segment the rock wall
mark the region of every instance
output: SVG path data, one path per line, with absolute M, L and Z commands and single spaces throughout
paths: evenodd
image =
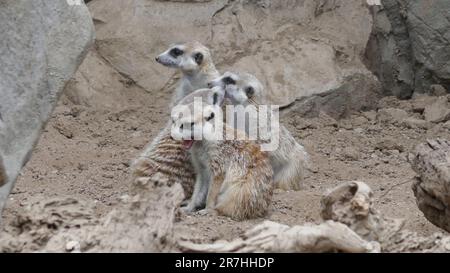
M 2 36 L 0 42 L 0 166 L 2 161 L 6 173 L 1 175 L 7 184 L 0 188 L 0 212 L 4 204 L 18 174 L 28 159 L 31 152 L 40 135 L 41 130 L 54 107 L 67 81 L 71 78 L 86 54 L 94 38 L 94 30 L 90 14 L 84 4 L 70 5 L 64 0 L 6 0 L 0 2 L 0 32 Z
M 95 106 L 110 106 L 99 99 L 88 99 L 93 94 L 102 93 L 95 79 L 100 79 L 114 86 L 108 96 L 119 99 L 113 101 L 121 101 L 118 90 L 124 81 L 135 83 L 144 89 L 151 91 L 172 92 L 178 75 L 154 61 L 154 57 L 173 43 L 182 41 L 197 40 L 211 48 L 214 60 L 220 70 L 244 70 L 255 74 L 267 87 L 271 101 L 276 104 L 287 105 L 300 98 L 340 88 L 346 80 L 356 74 L 370 75 L 361 60 L 372 28 L 372 20 L 365 0 L 283 0 L 269 1 L 265 0 L 251 1 L 246 0 L 230 1 L 224 0 L 210 1 L 97 0 L 89 2 L 89 8 L 93 16 L 97 32 L 96 48 L 83 65 L 67 90 L 70 99 L 77 103 Z M 102 69 L 104 63 L 124 78 L 118 79 L 114 74 Z M 91 90 L 88 95 L 84 90 Z M 368 77 L 372 81 L 376 78 Z
M 423 93 L 432 93 L 437 87 L 445 92 L 450 92 L 450 42 L 450 2 L 446 0 L 381 0 L 381 6 L 375 6 L 371 7 L 374 20 L 373 31 L 366 50 L 367 65 L 377 76 L 383 84 L 383 88 L 387 94 L 391 94 L 401 98 L 410 98 L 414 92 Z

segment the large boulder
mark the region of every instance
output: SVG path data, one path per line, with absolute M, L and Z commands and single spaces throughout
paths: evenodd
M 27 161 L 32 150 L 40 135 L 41 131 L 66 83 L 73 75 L 87 53 L 94 36 L 94 29 L 88 9 L 81 1 L 49 0 L 8 0 L 0 2 L 0 32 L 3 36 L 0 40 L 0 169 L 3 161 L 5 173 L 0 175 L 6 183 L 0 190 L 0 212 L 4 205 L 8 195 L 22 167 Z
M 232 1 L 221 0 L 213 1 L 199 1 L 109 0 L 97 0 L 89 3 L 89 8 L 93 16 L 97 31 L 96 52 L 88 57 L 94 59 L 99 57 L 122 76 L 141 87 L 150 91 L 172 92 L 176 78 L 171 70 L 156 63 L 153 58 L 173 43 L 182 41 L 197 40 L 211 48 L 214 59 L 220 70 L 244 70 L 254 74 L 263 81 L 268 90 L 271 102 L 282 105 L 287 105 L 299 98 L 329 91 L 341 87 L 346 79 L 356 74 L 370 74 L 361 61 L 372 27 L 372 20 L 364 0 L 340 0 L 250 1 L 246 0 Z M 85 60 L 91 64 L 82 67 L 73 81 L 82 84 L 88 82 L 83 75 L 95 80 L 100 75 L 117 82 L 117 78 L 101 69 L 92 69 L 94 61 Z M 80 88 L 75 85 L 67 88 L 71 95 L 71 100 L 78 103 L 84 103 L 90 95 L 81 91 L 88 89 L 98 91 L 96 87 Z M 111 95 L 116 96 L 115 88 Z
M 450 53 L 448 49 L 450 45 L 450 0 L 381 0 L 381 5 L 373 6 L 372 11 L 374 19 L 374 28 L 366 50 L 367 63 L 370 68 L 381 80 L 385 91 L 401 98 L 410 98 L 414 92 L 428 93 L 432 91 L 434 84 L 441 84 L 449 93 L 450 87 Z
M 411 157 L 411 163 L 414 170 L 418 175 L 413 186 L 413 190 L 416 198 L 416 202 L 419 208 L 430 222 L 443 229 L 450 232 L 450 141 L 440 139 L 435 140 L 429 140 L 425 143 L 417 146 L 414 156 Z

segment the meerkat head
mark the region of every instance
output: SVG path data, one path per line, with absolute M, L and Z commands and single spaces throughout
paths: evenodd
M 239 73 L 227 72 L 223 74 L 223 75 L 207 84 L 210 88 L 219 87 L 223 89 L 225 93 L 225 97 L 230 100 L 232 104 L 237 105 L 247 105 L 253 102 L 254 103 L 261 104 L 265 103 L 265 99 L 263 85 L 257 78 L 250 74 L 246 73 Z
M 161 64 L 168 67 L 179 69 L 184 73 L 190 74 L 195 73 L 208 69 L 213 65 L 211 55 L 209 49 L 200 43 L 195 41 L 193 42 L 184 43 L 176 44 L 171 46 L 164 52 L 155 58 L 156 61 Z
M 223 103 L 225 94 L 221 88 L 214 88 L 212 89 L 200 89 L 190 94 L 184 98 L 173 108 L 171 116 L 172 122 L 172 128 L 171 132 L 172 138 L 179 140 L 183 140 L 183 144 L 186 149 L 190 149 L 195 141 L 208 140 L 212 140 L 217 139 L 217 134 L 220 133 L 222 128 L 217 128 L 219 131 L 216 130 L 217 121 L 222 122 L 223 118 L 221 107 Z

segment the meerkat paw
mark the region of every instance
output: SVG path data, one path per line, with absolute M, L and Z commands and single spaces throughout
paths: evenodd
M 205 208 L 205 205 L 197 205 L 192 202 L 189 202 L 186 206 L 182 206 L 180 210 L 186 214 L 191 214 L 196 212 Z
M 187 214 L 191 214 L 196 211 L 195 206 L 191 203 L 193 202 L 187 201 L 189 202 L 184 202 L 181 204 L 181 208 L 180 209 L 183 213 Z
M 218 216 L 218 214 L 216 210 L 208 208 L 204 208 L 206 209 L 199 210 L 196 214 L 197 214 L 201 216 Z

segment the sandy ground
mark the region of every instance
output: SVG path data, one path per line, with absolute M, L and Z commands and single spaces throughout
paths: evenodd
M 8 231 L 13 228 L 11 224 L 26 206 L 47 198 L 67 196 L 82 200 L 95 201 L 95 210 L 99 217 L 110 211 L 121 197 L 128 193 L 130 172 L 129 163 L 157 133 L 168 116 L 168 102 L 171 94 L 161 93 L 148 93 L 136 87 L 130 87 L 126 90 L 129 101 L 123 101 L 123 107 L 100 110 L 73 105 L 63 97 L 46 127 L 30 161 L 24 169 L 11 195 L 3 216 L 3 230 Z M 432 125 L 424 129 L 396 124 L 390 121 L 384 122 L 376 120 L 376 112 L 358 113 L 347 119 L 336 121 L 326 116 L 310 119 L 297 118 L 293 110 L 283 115 L 282 121 L 299 141 L 304 144 L 312 159 L 313 170 L 308 176 L 301 191 L 295 192 L 276 192 L 273 199 L 273 205 L 267 219 L 291 225 L 320 221 L 320 198 L 325 191 L 344 181 L 359 180 L 368 183 L 372 188 L 376 197 L 376 205 L 385 215 L 405 219 L 407 228 L 427 236 L 440 230 L 427 221 L 416 206 L 411 184 L 415 175 L 407 161 L 408 155 L 416 145 L 428 138 L 440 137 L 449 139 L 449 129 L 442 124 Z M 178 236 L 200 242 L 208 242 L 218 239 L 231 239 L 264 219 L 236 222 L 224 217 L 194 214 L 181 216 L 174 228 Z M 414 101 L 399 101 L 393 98 L 387 98 L 380 101 L 379 108 L 399 108 L 409 112 L 411 116 L 421 118 Z

